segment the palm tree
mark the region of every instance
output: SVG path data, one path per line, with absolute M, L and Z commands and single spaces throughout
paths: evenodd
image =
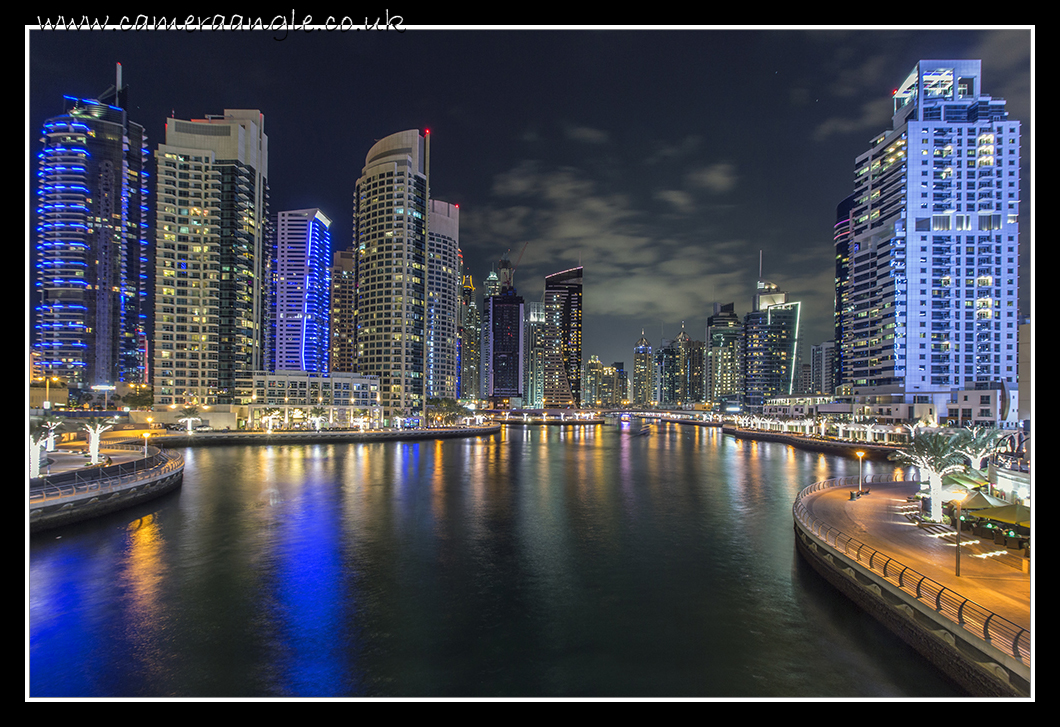
M 955 438 L 955 448 L 963 455 L 968 458 L 970 466 L 977 470 L 981 470 L 983 461 L 995 453 L 999 447 L 1002 440 L 1008 436 L 1007 432 L 989 427 L 968 427 L 957 434 Z
M 54 415 L 46 415 L 41 422 L 42 427 L 47 430 L 46 449 L 49 452 L 54 451 L 55 431 L 61 427 L 65 422 L 65 418 Z
M 102 433 L 112 427 L 115 422 L 114 418 L 106 418 L 92 417 L 83 421 L 80 425 L 88 432 L 89 444 L 90 463 L 94 465 L 99 463 L 99 451 Z
M 190 405 L 183 407 L 182 412 L 183 416 L 177 421 L 186 423 L 188 433 L 190 434 L 192 430 L 192 422 L 201 420 L 197 415 L 199 411 L 198 406 Z
M 901 450 L 891 455 L 891 459 L 917 467 L 922 475 L 926 472 L 930 484 L 931 506 L 930 520 L 938 522 L 942 522 L 942 478 L 947 474 L 964 469 L 964 456 L 956 449 L 955 434 L 939 431 L 917 432 L 910 443 Z
M 40 476 L 40 459 L 41 451 L 49 435 L 48 429 L 41 422 L 31 422 L 29 436 L 30 474 L 31 479 L 36 478 Z
M 319 405 L 310 409 L 310 419 L 313 423 L 316 431 L 320 431 L 321 426 L 321 422 L 327 419 L 327 410 Z
M 270 434 L 272 432 L 274 420 L 280 417 L 282 413 L 280 409 L 275 407 L 270 407 L 263 410 L 262 414 L 262 418 L 266 423 L 267 429 Z

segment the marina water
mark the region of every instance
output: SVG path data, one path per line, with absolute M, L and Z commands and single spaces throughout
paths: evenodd
M 712 697 L 754 698 L 955 697 L 960 693 L 922 659 L 818 577 L 795 552 L 791 507 L 797 491 L 816 480 L 858 473 L 858 462 L 772 443 L 738 440 L 714 428 L 658 423 L 643 437 L 633 425 L 506 427 L 501 434 L 467 439 L 387 443 L 188 448 L 182 489 L 135 509 L 35 536 L 29 541 L 29 697 Z M 893 464 L 866 462 L 865 474 L 892 471 Z

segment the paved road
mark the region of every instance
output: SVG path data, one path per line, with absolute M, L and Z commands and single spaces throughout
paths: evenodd
M 955 575 L 956 553 L 955 545 L 956 533 L 952 527 L 935 527 L 932 532 L 916 527 L 903 514 L 910 505 L 906 499 L 917 491 L 916 483 L 876 484 L 871 485 L 871 493 L 853 501 L 849 499 L 850 487 L 834 487 L 809 496 L 804 501 L 809 512 L 837 529 L 1024 628 L 1031 629 L 1031 573 L 1024 573 L 1018 566 L 1020 562 L 1008 551 L 998 556 L 1005 548 L 967 533 L 961 535 L 960 577 Z

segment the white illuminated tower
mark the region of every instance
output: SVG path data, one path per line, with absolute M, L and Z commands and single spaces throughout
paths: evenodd
M 268 198 L 268 139 L 264 132 L 264 116 L 259 110 L 225 110 L 224 114 L 194 120 L 166 119 L 165 141 L 156 151 L 157 182 L 154 362 L 154 401 L 157 406 L 190 404 L 210 405 L 238 403 L 234 380 L 264 369 L 270 273 Z
M 890 395 L 896 404 L 932 404 L 942 413 L 953 391 L 998 388 L 1005 392 L 1009 419 L 1016 418 L 1018 371 L 1018 218 L 1020 191 L 1020 122 L 1009 119 L 1004 100 L 983 94 L 980 60 L 921 60 L 893 95 L 893 126 L 872 139 L 871 148 L 856 159 L 847 287 L 844 294 L 841 383 L 852 385 L 855 395 Z
M 354 219 L 357 285 L 356 335 L 359 373 L 380 377 L 380 404 L 386 419 L 425 416 L 426 398 L 425 384 L 427 324 L 426 306 L 427 294 L 429 135 L 413 129 L 388 136 L 373 145 L 366 156 L 362 174 L 355 184 Z
M 320 210 L 313 208 L 280 212 L 277 216 L 274 277 L 275 281 L 275 303 L 270 323 L 274 338 L 273 368 L 277 371 L 301 371 L 324 373 L 329 372 L 329 319 L 330 283 L 329 268 L 331 257 L 329 229 L 332 221 Z

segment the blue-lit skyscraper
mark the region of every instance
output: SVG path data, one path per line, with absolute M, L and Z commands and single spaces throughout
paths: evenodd
M 72 388 L 86 388 L 95 384 L 136 383 L 146 382 L 146 343 L 148 339 L 147 222 L 146 136 L 143 127 L 130 121 L 124 107 L 125 93 L 119 65 L 116 84 L 97 100 L 64 97 L 64 113 L 44 121 L 39 156 L 35 285 L 40 297 L 34 340 L 44 373 L 66 378 Z
M 331 221 L 321 210 L 314 208 L 279 212 L 276 219 L 273 271 L 274 282 L 272 313 L 270 317 L 271 368 L 277 371 L 305 371 L 326 374 L 329 370 L 329 319 L 331 246 L 329 232 Z

